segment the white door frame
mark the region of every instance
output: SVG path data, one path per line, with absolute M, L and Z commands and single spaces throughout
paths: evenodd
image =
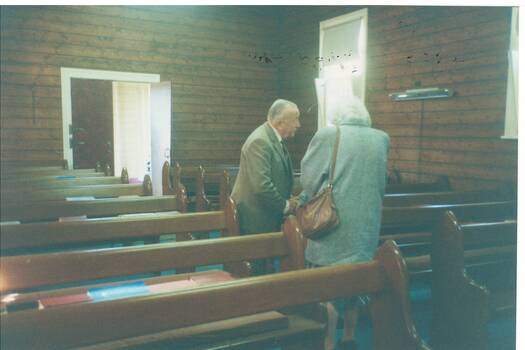
M 69 127 L 72 123 L 71 85 L 71 78 L 122 81 L 133 82 L 156 83 L 160 82 L 160 74 L 135 73 L 129 72 L 113 71 L 86 69 L 61 67 L 61 86 L 62 108 L 63 145 L 63 149 L 64 159 L 67 160 L 69 168 L 73 168 L 73 151 L 70 147 L 69 131 Z

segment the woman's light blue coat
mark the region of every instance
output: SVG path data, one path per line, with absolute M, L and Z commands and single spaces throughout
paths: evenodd
M 370 260 L 373 256 L 378 244 L 382 210 L 382 200 L 385 189 L 387 174 L 387 164 L 389 145 L 389 136 L 384 132 L 364 125 L 363 121 L 355 119 L 340 123 L 341 134 L 334 179 L 334 198 L 340 220 L 340 225 L 320 240 L 308 240 L 305 259 L 314 264 L 323 266 Z M 312 139 L 301 163 L 301 184 L 304 190 L 300 195 L 301 202 L 306 202 L 327 185 L 330 160 L 336 137 L 336 127 L 326 127 L 318 131 Z

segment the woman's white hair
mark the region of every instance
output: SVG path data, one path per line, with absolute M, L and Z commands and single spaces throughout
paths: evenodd
M 357 122 L 362 125 L 367 126 L 371 126 L 372 122 L 368 111 L 365 105 L 359 98 L 354 96 L 350 98 L 342 98 L 331 102 L 327 108 L 327 114 L 328 118 L 332 124 L 337 125 L 352 122 Z

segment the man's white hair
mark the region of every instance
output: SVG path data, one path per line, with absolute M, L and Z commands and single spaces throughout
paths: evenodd
M 342 98 L 332 102 L 327 108 L 327 115 L 331 123 L 335 125 L 353 121 L 357 121 L 362 125 L 371 126 L 371 119 L 369 113 L 366 108 L 364 104 L 359 98 L 354 96 L 354 97 L 342 99 Z
M 288 108 L 293 108 L 298 109 L 297 105 L 294 103 L 290 101 L 282 99 L 278 99 L 273 102 L 273 103 L 269 109 L 267 117 L 268 121 L 275 121 L 280 120 L 283 116 L 283 112 Z

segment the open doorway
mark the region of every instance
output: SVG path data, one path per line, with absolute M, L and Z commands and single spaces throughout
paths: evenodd
M 148 173 L 152 178 L 154 194 L 161 194 L 161 168 L 164 161 L 169 159 L 171 151 L 171 82 L 160 82 L 160 76 L 156 74 L 148 74 L 66 68 L 61 68 L 62 88 L 63 137 L 64 155 L 70 168 L 93 168 L 97 162 L 109 164 L 118 176 L 123 167 L 127 167 L 130 179 L 140 180 Z

